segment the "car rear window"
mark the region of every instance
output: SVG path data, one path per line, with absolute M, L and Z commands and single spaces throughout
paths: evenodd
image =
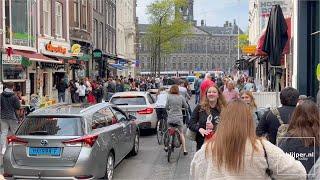
M 194 82 L 195 78 L 189 77 L 187 78 L 189 83 L 190 83 Z
M 83 131 L 83 126 L 84 126 L 80 117 L 28 117 L 22 124 L 19 128 L 17 132 L 17 135 L 42 135 L 61 136 L 80 136 L 84 134 Z
M 114 97 L 111 99 L 111 103 L 118 105 L 146 105 L 146 101 L 145 97 L 141 96 L 129 96 L 127 97 Z

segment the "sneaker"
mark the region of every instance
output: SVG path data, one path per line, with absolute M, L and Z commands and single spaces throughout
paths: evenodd
M 2 148 L 2 150 L 1 154 L 4 155 L 6 150 L 6 148 Z
M 168 147 L 164 147 L 164 151 L 167 152 L 168 152 Z

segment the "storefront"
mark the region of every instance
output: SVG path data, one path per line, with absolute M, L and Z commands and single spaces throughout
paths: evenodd
M 319 57 L 320 50 L 320 1 L 296 1 L 294 7 L 294 12 L 295 16 L 294 23 L 295 34 L 294 43 L 294 47 L 293 51 L 295 52 L 293 59 L 294 59 L 293 70 L 293 86 L 297 88 L 301 94 L 315 97 L 319 89 L 319 82 L 316 77 L 316 68 L 320 61 L 320 55 Z
M 22 94 L 22 96 L 26 96 L 27 93 L 29 93 L 26 87 L 27 75 L 26 67 L 22 64 L 23 57 L 20 55 L 13 55 L 13 54 L 9 56 L 6 54 L 2 54 L 1 59 L 1 78 L 2 84 L 3 84 L 7 82 L 14 82 L 14 90 L 16 91 L 20 91 Z M 1 90 L 2 92 L 2 87 Z
M 37 66 L 38 71 L 37 74 L 37 79 L 40 83 L 40 87 L 39 91 L 42 96 L 48 96 L 51 98 L 57 98 L 58 93 L 56 89 L 57 82 L 63 81 L 67 82 L 70 80 L 70 76 L 71 72 L 67 63 L 65 63 L 70 57 L 70 44 L 64 41 L 55 41 L 50 39 L 40 38 L 38 39 L 39 45 L 39 50 L 42 54 L 55 60 L 60 63 L 46 62 L 40 62 Z
M 71 51 L 70 49 L 71 54 L 70 55 L 71 57 L 72 58 L 67 61 L 69 65 L 69 70 L 71 71 L 70 78 L 74 80 L 80 80 L 84 78 L 89 76 L 90 72 L 89 71 L 90 61 L 92 57 L 91 58 L 90 49 L 90 43 L 81 41 L 72 40 L 71 45 Z

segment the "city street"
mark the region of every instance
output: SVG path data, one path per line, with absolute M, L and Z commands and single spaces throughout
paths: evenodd
M 147 180 L 185 180 L 189 179 L 189 174 L 190 164 L 196 150 L 196 143 L 191 141 L 187 140 L 187 147 L 189 154 L 186 156 L 183 155 L 182 149 L 175 149 L 171 163 L 167 163 L 167 155 L 165 151 L 163 145 L 158 145 L 156 135 L 149 132 L 142 132 L 140 139 L 140 150 L 138 155 L 134 157 L 130 157 L 124 160 L 116 167 L 114 175 L 114 179 L 119 180 L 139 179 L 140 180 L 144 179 Z M 195 107 L 194 102 L 194 97 L 193 95 L 189 103 L 192 110 Z
M 156 135 L 150 131 L 143 131 L 140 138 L 140 149 L 138 155 L 133 157 L 129 157 L 125 159 L 115 168 L 114 177 L 115 180 L 143 180 L 141 179 L 150 180 L 184 180 L 189 179 L 189 174 L 190 164 L 196 150 L 196 143 L 191 141 L 187 140 L 187 147 L 189 154 L 186 156 L 183 155 L 182 149 L 175 149 L 172 158 L 172 162 L 170 163 L 167 162 L 167 155 L 165 151 L 163 145 L 158 145 Z M 194 95 L 190 101 L 191 108 L 194 109 Z M 0 174 L 3 174 L 2 157 L 1 155 L 1 167 Z M 0 180 L 4 178 L 0 175 Z

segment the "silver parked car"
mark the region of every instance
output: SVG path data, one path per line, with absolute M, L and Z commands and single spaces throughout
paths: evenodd
M 43 109 L 40 109 L 30 114 L 20 125 L 15 135 L 8 137 L 8 147 L 5 153 L 3 162 L 4 166 L 4 174 L 5 178 L 20 179 L 95 179 L 99 178 L 108 179 L 112 179 L 114 167 L 125 157 L 129 154 L 136 155 L 139 149 L 139 132 L 133 116 L 129 116 L 117 107 L 108 103 L 100 103 L 92 106 L 79 104 L 60 104 Z
M 156 129 L 157 119 L 158 121 L 155 109 L 155 102 L 156 102 L 149 92 L 131 91 L 129 92 L 120 92 L 116 93 L 111 97 L 110 102 L 116 105 L 121 109 L 131 115 L 135 116 L 137 119 L 137 124 L 139 125 L 139 129 Z

